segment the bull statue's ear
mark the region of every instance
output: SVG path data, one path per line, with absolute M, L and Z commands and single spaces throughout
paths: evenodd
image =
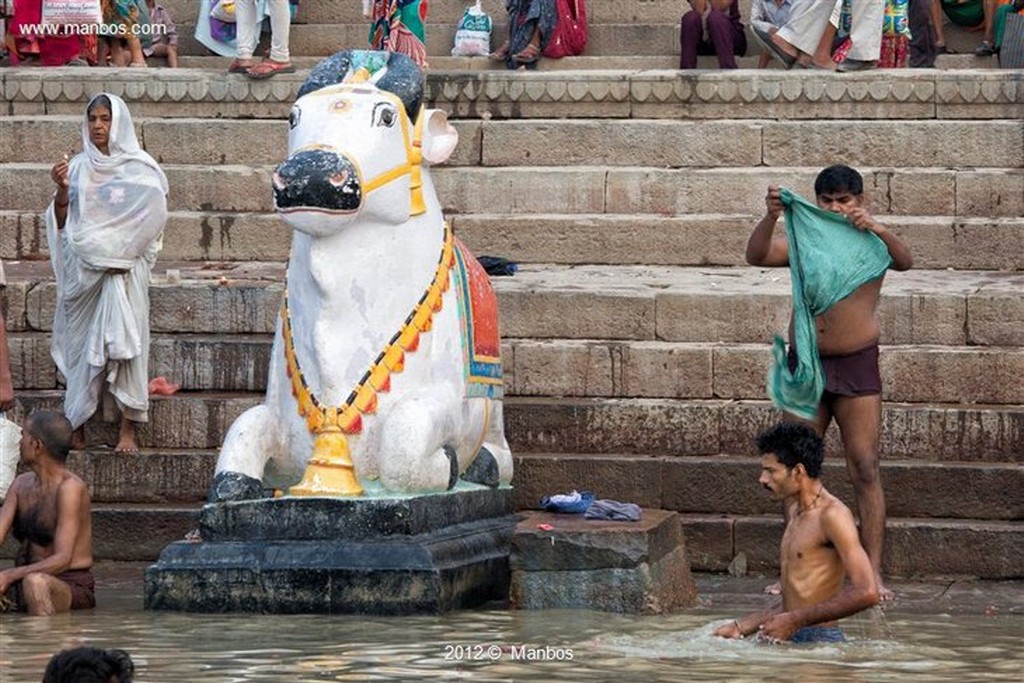
M 448 123 L 447 115 L 442 110 L 429 109 L 422 112 L 424 118 L 423 125 L 422 148 L 423 159 L 432 165 L 440 164 L 449 158 L 458 143 L 458 134 L 456 129 Z

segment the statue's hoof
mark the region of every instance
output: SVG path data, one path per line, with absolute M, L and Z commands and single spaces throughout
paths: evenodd
M 486 447 L 482 447 L 473 461 L 462 476 L 465 481 L 479 484 L 494 488 L 498 487 L 500 482 L 498 464 L 496 458 Z
M 442 448 L 449 460 L 450 466 L 449 482 L 448 482 L 447 490 L 452 490 L 457 484 L 459 476 L 459 465 L 456 451 L 451 447 L 446 445 Z
M 258 499 L 264 497 L 261 481 L 240 473 L 225 471 L 216 474 L 209 490 L 207 500 L 212 503 Z

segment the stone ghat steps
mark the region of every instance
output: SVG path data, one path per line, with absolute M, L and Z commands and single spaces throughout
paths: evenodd
M 504 403 L 505 429 L 513 452 L 552 452 L 599 454 L 631 453 L 670 456 L 708 456 L 722 453 L 755 454 L 751 436 L 780 420 L 780 413 L 764 400 L 509 396 Z M 1024 406 L 956 403 L 908 403 L 884 402 L 879 451 L 882 458 L 929 462 L 1016 463 L 1024 462 Z M 245 410 L 263 402 L 261 392 L 181 392 L 171 397 L 152 397 L 149 423 L 139 426 L 141 443 L 152 449 L 219 449 L 232 422 Z M 34 409 L 61 410 L 63 393 L 56 390 L 18 391 L 11 419 L 19 419 Z M 115 444 L 116 424 L 93 420 L 85 425 L 89 444 Z M 838 434 L 831 432 L 826 440 L 831 452 L 840 452 Z
M 598 497 L 634 502 L 644 507 L 669 509 L 685 513 L 749 515 L 774 514 L 779 508 L 757 483 L 761 460 L 755 456 L 726 455 L 704 456 L 652 456 L 621 454 L 583 454 L 515 453 L 515 504 L 518 509 L 534 508 L 542 496 L 575 489 L 593 491 Z M 881 475 L 888 494 L 887 505 L 890 515 L 900 517 L 1017 520 L 1024 518 L 1024 499 L 1018 494 L 1024 486 L 1024 463 L 925 462 L 912 460 L 884 460 Z M 136 455 L 119 455 L 106 448 L 73 452 L 68 466 L 88 482 L 94 503 L 167 504 L 204 502 L 214 472 L 218 450 L 146 449 Z M 830 452 L 822 475 L 830 490 L 846 502 L 855 500 L 840 452 Z
M 439 167 L 431 171 L 444 214 L 494 213 L 559 214 L 656 214 L 669 216 L 714 213 L 746 213 L 763 205 L 765 189 L 771 184 L 794 188 L 801 194 L 809 195 L 820 166 L 707 168 L 610 167 L 598 166 Z M 874 211 L 880 215 L 979 217 L 1019 217 L 1024 214 L 1024 172 L 1018 167 L 966 168 L 931 167 L 894 168 L 861 167 L 869 191 L 878 201 Z M 163 164 L 171 190 L 167 203 L 171 211 L 268 212 L 274 208 L 271 187 L 272 166 Z M 49 177 L 52 163 L 0 163 L 0 196 L 5 197 L 5 210 L 36 212 L 44 210 L 52 198 L 53 184 Z
M 990 579 L 1018 579 L 1024 562 L 1024 526 L 1018 522 L 997 520 L 903 518 L 891 516 L 887 521 L 887 537 L 883 571 L 886 576 L 909 577 L 966 576 Z M 94 557 L 98 560 L 129 561 L 154 561 L 167 544 L 181 540 L 198 527 L 200 505 L 94 504 L 92 517 Z M 746 554 L 748 571 L 770 573 L 778 571 L 778 552 L 783 526 L 781 515 L 756 516 L 711 514 L 683 514 L 682 518 L 691 566 L 694 571 L 724 571 L 739 551 Z M 9 539 L 0 549 L 0 557 L 11 559 L 17 549 Z
M 1018 119 L 1024 90 L 1020 88 L 1018 72 L 1010 70 L 900 70 L 846 74 L 780 70 L 694 71 L 620 69 L 529 72 L 491 70 L 431 72 L 426 77 L 425 102 L 458 118 L 610 118 L 729 119 L 733 118 L 815 120 L 840 119 L 966 119 Z M 108 91 L 126 98 L 135 117 L 286 118 L 307 73 L 282 74 L 266 81 L 253 81 L 241 75 L 226 75 L 222 69 L 104 69 L 68 67 L 40 69 L 0 69 L 5 104 L 0 112 L 9 115 L 71 114 L 81 116 L 86 102 L 94 93 Z
M 673 67 L 678 64 L 680 49 L 679 21 L 682 7 L 678 7 L 675 16 L 666 20 L 650 17 L 623 21 L 624 17 L 606 16 L 589 17 L 589 30 L 584 56 L 599 59 L 626 56 L 644 56 L 659 59 L 667 56 L 674 59 Z M 327 16 L 325 21 L 303 21 L 302 17 L 291 25 L 289 48 L 292 56 L 324 57 L 344 49 L 369 49 L 369 22 L 360 16 L 352 18 Z M 453 47 L 457 21 L 461 11 L 446 17 L 436 13 L 431 9 L 427 17 L 425 42 L 429 65 L 433 65 L 434 58 L 449 56 Z M 185 55 L 207 55 L 211 52 L 194 38 L 196 16 L 192 14 L 179 27 L 179 50 Z M 501 11 L 492 15 L 493 27 L 490 46 L 495 51 L 508 36 L 507 15 Z M 979 39 L 950 30 L 950 47 L 971 54 Z M 754 65 L 761 50 L 748 26 L 746 30 L 747 42 L 747 57 Z M 996 67 L 995 59 L 975 58 L 972 54 L 950 55 L 970 58 L 982 65 Z M 264 33 L 257 54 L 269 49 L 270 33 Z M 711 60 L 712 65 L 717 66 L 717 60 Z
M 502 351 L 507 396 L 560 396 L 569 397 L 719 399 L 756 400 L 765 397 L 765 373 L 772 359 L 768 344 L 720 344 L 673 342 L 629 342 L 602 340 L 538 340 L 505 338 Z M 884 387 L 883 400 L 910 403 L 947 403 L 1010 405 L 1024 404 L 1024 386 L 1006 379 L 1024 374 L 1024 349 L 1003 347 L 898 345 L 882 347 L 881 372 Z M 152 338 L 149 377 L 166 376 L 187 391 L 265 391 L 272 337 L 232 335 L 159 335 Z M 8 337 L 15 390 L 58 389 L 58 372 L 49 357 L 50 335 L 43 333 L 13 333 Z
M 791 306 L 791 286 L 786 268 L 630 266 L 562 266 L 540 264 L 524 266 L 514 276 L 491 279 L 499 300 L 503 335 L 510 339 L 534 340 L 559 339 L 611 341 L 764 344 L 787 329 Z M 888 273 L 878 309 L 882 345 L 928 345 L 1020 348 L 1024 303 L 1020 296 L 1024 274 L 987 271 L 913 270 Z M 208 264 L 179 270 L 180 282 L 169 282 L 165 270 L 181 264 L 160 263 L 151 288 L 150 330 L 156 334 L 273 334 L 280 309 L 285 264 L 275 263 Z M 56 288 L 48 262 L 12 262 L 7 269 L 8 328 L 11 332 L 51 330 Z
M 949 120 L 876 121 L 782 121 L 739 119 L 712 121 L 675 121 L 660 119 L 575 119 L 539 120 L 454 120 L 460 145 L 443 167 L 561 168 L 568 167 L 642 167 L 665 169 L 746 169 L 754 172 L 765 166 L 781 173 L 807 167 L 818 169 L 835 162 L 835 148 L 842 148 L 844 161 L 856 167 L 879 168 L 878 172 L 891 173 L 948 169 L 961 171 L 1024 168 L 1024 124 L 1018 119 L 981 120 L 966 128 L 962 122 Z M 133 122 L 142 147 L 163 165 L 262 166 L 276 164 L 287 158 L 288 121 L 190 118 L 160 119 L 141 117 Z M 55 159 L 80 145 L 81 115 L 26 116 L 0 117 L 0 160 L 29 164 Z
M 595 56 L 586 54 L 555 59 L 542 59 L 537 62 L 537 71 L 612 70 L 673 70 L 679 67 L 679 54 L 649 55 L 638 56 L 628 55 L 609 55 Z M 453 71 L 506 70 L 505 64 L 482 56 L 468 57 L 455 57 L 444 53 L 429 56 L 429 70 L 438 72 Z M 998 69 L 998 60 L 997 56 L 979 57 L 970 53 L 960 54 L 946 54 L 937 56 L 935 66 L 939 70 L 976 69 Z M 179 68 L 219 70 L 225 70 L 232 58 L 206 54 L 192 54 L 179 56 Z M 759 69 L 759 54 L 749 47 L 747 55 L 735 58 L 739 69 Z M 299 70 L 311 69 L 322 60 L 324 56 L 293 56 L 290 61 Z M 719 70 L 717 57 L 698 55 L 697 69 Z M 166 59 L 151 57 L 146 60 L 151 68 L 161 68 L 166 66 Z M 765 68 L 775 70 L 782 70 L 780 63 L 774 60 Z
M 456 233 L 475 254 L 499 255 L 520 264 L 590 265 L 743 266 L 746 239 L 761 215 L 744 213 L 728 214 L 692 214 L 668 216 L 653 214 L 567 214 L 485 213 L 481 214 L 451 214 L 446 216 Z M 1024 271 L 1024 217 L 962 218 L 951 216 L 879 216 L 880 220 L 912 246 L 916 269 L 1000 270 Z M 166 226 L 160 260 L 168 262 L 182 261 L 185 269 L 207 262 L 287 261 L 293 231 L 274 214 L 203 211 L 172 211 Z M 48 259 L 43 213 L 0 210 L 0 257 L 6 261 Z
M 586 5 L 588 19 L 591 24 L 644 22 L 659 23 L 678 23 L 682 10 L 678 3 L 667 0 L 589 0 Z M 297 24 L 339 24 L 348 23 L 364 25 L 368 31 L 369 20 L 363 17 L 361 2 L 338 2 L 334 0 L 302 0 L 293 21 Z M 431 0 L 428 5 L 427 21 L 439 23 L 450 22 L 453 26 L 462 15 L 464 10 L 474 4 L 472 0 Z M 172 15 L 176 23 L 195 23 L 198 9 L 194 0 L 167 0 L 161 3 Z M 482 0 L 482 8 L 491 18 L 493 23 L 505 23 L 506 12 L 503 0 Z M 741 0 L 741 12 L 749 12 L 750 0 Z

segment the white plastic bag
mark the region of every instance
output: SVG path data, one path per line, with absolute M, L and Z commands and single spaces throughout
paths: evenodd
M 451 52 L 452 56 L 487 56 L 490 52 L 490 39 L 492 27 L 491 18 L 482 9 L 481 0 L 476 0 L 475 5 L 466 9 L 458 25 L 454 41 L 454 46 Z
M 236 23 L 235 10 L 235 4 L 234 0 L 218 0 L 214 4 L 210 12 L 211 17 L 225 23 Z
M 8 419 L 0 412 L 0 498 L 4 497 L 15 476 L 20 454 L 21 427 Z

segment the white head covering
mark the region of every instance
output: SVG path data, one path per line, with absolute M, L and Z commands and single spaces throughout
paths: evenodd
M 69 166 L 69 198 L 71 203 L 65 228 L 70 248 L 90 267 L 127 269 L 159 239 L 167 219 L 166 195 L 168 188 L 166 177 L 153 158 L 140 148 L 127 106 L 120 97 L 102 92 L 91 99 L 86 112 L 100 96 L 110 101 L 111 123 L 108 145 L 109 155 L 104 154 L 91 142 L 87 114 L 82 126 L 83 151 L 72 159 Z

